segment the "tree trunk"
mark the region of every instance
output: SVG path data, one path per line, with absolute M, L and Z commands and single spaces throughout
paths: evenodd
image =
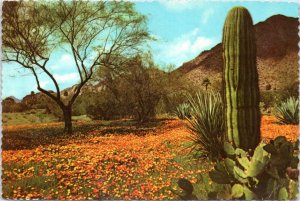
M 67 106 L 63 108 L 63 113 L 65 125 L 64 129 L 64 133 L 71 134 L 72 134 L 72 107 L 68 106 Z

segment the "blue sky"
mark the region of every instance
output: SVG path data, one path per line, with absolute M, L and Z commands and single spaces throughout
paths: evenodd
M 158 40 L 150 43 L 155 62 L 163 67 L 167 65 L 172 64 L 178 67 L 184 62 L 188 61 L 194 58 L 204 50 L 210 49 L 212 47 L 221 42 L 222 28 L 228 10 L 234 6 L 244 6 L 249 10 L 255 23 L 263 21 L 273 15 L 277 14 L 281 14 L 294 17 L 298 16 L 298 3 L 276 2 L 228 2 L 206 1 L 192 0 L 182 1 L 171 0 L 167 1 L 136 2 L 136 9 L 140 12 L 148 16 L 148 26 L 149 30 Z M 32 91 L 36 91 L 36 84 L 32 75 L 21 67 L 13 63 L 2 63 L 2 70 L 2 94 L 4 98 L 8 96 L 14 96 L 20 99 Z M 78 82 L 79 78 L 71 56 L 61 49 L 59 49 L 52 54 L 49 63 L 49 67 L 58 81 L 62 89 L 72 86 Z M 41 75 L 41 85 L 48 90 L 53 90 L 54 86 L 45 75 Z

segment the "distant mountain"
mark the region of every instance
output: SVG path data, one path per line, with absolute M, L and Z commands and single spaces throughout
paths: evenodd
M 298 82 L 298 19 L 281 15 L 275 15 L 262 22 L 257 23 L 255 26 L 257 45 L 257 60 L 259 75 L 259 83 L 261 90 L 265 90 L 269 84 L 272 90 L 277 89 L 281 89 L 288 85 L 293 85 Z M 219 88 L 221 85 L 223 63 L 221 42 L 210 50 L 204 51 L 192 60 L 185 63 L 173 72 L 181 73 L 180 78 L 187 82 L 192 82 L 200 86 L 202 82 L 205 78 L 208 78 L 214 87 Z M 98 83 L 96 84 L 87 84 L 82 88 L 81 92 L 100 92 L 104 87 L 103 83 Z M 68 101 L 69 96 L 75 92 L 76 85 L 72 86 L 72 87 L 62 90 L 61 95 L 64 101 Z M 23 102 L 30 101 L 30 99 L 37 99 L 43 94 L 39 93 L 32 95 L 28 95 L 23 98 Z M 21 101 L 13 97 L 17 103 Z
M 5 98 L 2 100 L 9 99 L 13 99 L 16 103 L 20 103 L 21 101 L 21 100 L 13 96 L 10 96 Z
M 27 105 L 34 105 L 39 104 L 39 101 L 46 97 L 50 100 L 51 99 L 41 92 L 36 92 L 38 93 L 29 94 L 25 96 L 24 96 L 22 100 L 19 100 L 19 102 L 21 102 Z M 60 92 L 61 97 L 64 102 L 67 103 L 75 92 L 76 88 L 76 85 L 72 85 L 74 86 L 65 89 Z M 92 92 L 96 93 L 100 91 L 104 87 L 100 84 L 86 84 L 81 90 L 80 94 L 84 92 Z M 49 90 L 49 92 L 54 94 L 55 96 L 56 94 L 56 92 Z
M 281 89 L 284 87 L 298 82 L 298 44 L 299 40 L 298 33 L 298 19 L 281 15 L 275 15 L 262 22 L 260 22 L 255 25 L 255 29 L 257 45 L 257 60 L 259 76 L 259 84 L 261 90 L 265 90 L 268 84 L 273 89 Z M 208 51 L 204 51 L 194 59 L 185 63 L 175 71 L 183 74 L 183 79 L 190 80 L 196 84 L 201 84 L 204 78 L 209 78 L 213 86 L 214 85 L 220 85 L 223 65 L 222 52 L 222 45 L 220 43 Z

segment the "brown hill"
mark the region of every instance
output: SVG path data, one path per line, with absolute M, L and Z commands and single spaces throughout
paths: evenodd
M 260 89 L 265 90 L 267 85 L 271 85 L 271 89 L 281 89 L 298 81 L 298 29 L 298 19 L 281 15 L 275 15 L 262 22 L 260 22 L 255 25 L 257 44 L 257 59 L 259 75 Z M 222 49 L 221 42 L 211 49 L 203 52 L 192 60 L 185 63 L 174 71 L 183 81 L 187 83 L 190 81 L 197 85 L 201 85 L 204 79 L 208 77 L 214 88 L 220 88 L 221 84 L 222 68 L 223 64 L 222 57 Z M 87 84 L 82 88 L 81 92 L 99 92 L 104 88 L 103 83 L 98 83 L 96 84 Z M 76 85 L 63 90 L 62 90 L 61 95 L 63 100 L 67 102 L 69 97 L 75 92 Z M 39 93 L 35 93 L 37 94 L 25 96 L 22 102 L 26 103 L 32 99 L 40 99 L 43 94 Z
M 281 89 L 298 81 L 298 43 L 299 39 L 298 34 L 298 19 L 281 15 L 275 15 L 262 22 L 257 23 L 255 26 L 257 45 L 257 60 L 259 76 L 259 83 L 261 90 L 265 90 L 267 85 L 271 85 L 271 89 Z M 218 87 L 220 86 L 223 66 L 222 53 L 222 49 L 221 42 L 211 49 L 203 52 L 194 59 L 185 63 L 176 70 L 176 71 L 184 74 L 183 79 L 191 80 L 195 84 L 201 84 L 205 78 L 209 78 L 213 86 Z

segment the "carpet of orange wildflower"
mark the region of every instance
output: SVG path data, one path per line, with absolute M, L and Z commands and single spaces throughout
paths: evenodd
M 273 116 L 263 116 L 261 123 L 261 131 L 262 139 L 266 141 L 269 141 L 270 139 L 274 139 L 278 136 L 285 136 L 288 140 L 292 141 L 296 141 L 299 136 L 299 126 L 297 125 L 285 125 L 279 124 L 277 119 Z
M 187 154 L 187 150 L 182 148 L 182 144 L 188 142 L 189 133 L 180 120 L 163 120 L 161 125 L 148 129 L 141 130 L 127 129 L 125 133 L 120 134 L 118 128 L 111 129 L 104 126 L 97 127 L 96 123 L 92 124 L 92 129 L 87 133 L 78 132 L 74 138 L 63 138 L 56 142 L 49 138 L 44 138 L 47 142 L 38 144 L 34 147 L 24 148 L 24 146 L 14 148 L 4 143 L 13 143 L 9 139 L 9 131 L 22 133 L 23 129 L 30 129 L 30 126 L 12 127 L 4 128 L 4 137 L 2 157 L 3 161 L 3 198 L 17 199 L 31 199 L 35 198 L 50 199 L 151 199 L 159 200 L 166 199 L 177 199 L 176 195 L 171 190 L 175 178 L 187 178 L 193 183 L 197 183 L 197 174 L 206 173 L 212 168 L 188 170 L 184 165 L 173 160 L 175 156 L 182 156 Z M 276 124 L 274 117 L 266 117 L 262 118 L 262 138 L 268 140 L 284 134 L 288 139 L 295 141 L 298 135 L 298 126 Z M 34 181 L 28 182 L 34 178 L 40 178 L 38 185 Z M 52 126 L 48 124 L 40 127 Z M 21 140 L 26 141 L 26 137 Z

